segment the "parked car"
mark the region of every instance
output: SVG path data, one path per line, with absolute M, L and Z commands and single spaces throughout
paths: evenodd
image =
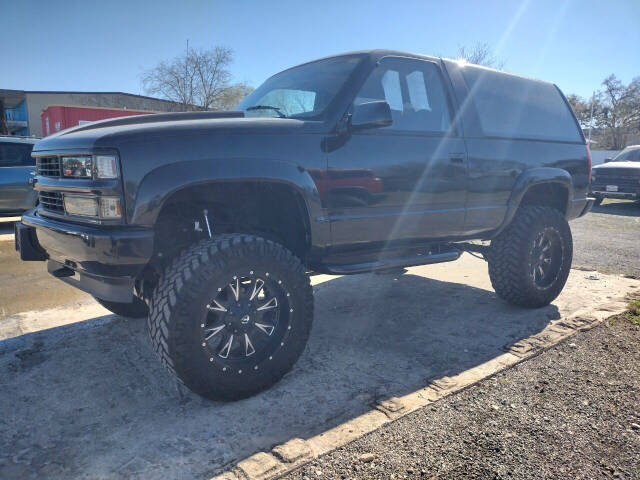
M 35 160 L 31 156 L 32 149 L 38 139 L 29 137 L 0 136 L 0 217 L 19 215 L 25 211 L 33 208 L 36 204 L 38 195 L 33 188 L 33 183 L 35 172 Z
M 481 254 L 488 262 L 490 279 L 499 297 L 517 306 L 535 308 L 550 304 L 562 290 L 570 271 L 573 245 L 568 221 L 588 212 L 594 200 L 587 198 L 591 160 L 581 130 L 563 94 L 555 85 L 449 60 L 401 52 L 376 50 L 329 57 L 288 69 L 269 78 L 232 112 L 193 112 L 130 117 L 81 126 L 47 137 L 35 146 L 40 207 L 24 215 L 15 230 L 22 260 L 46 260 L 51 274 L 93 295 L 103 305 L 120 316 L 147 317 L 151 341 L 164 366 L 192 390 L 210 399 L 239 399 L 268 388 L 290 370 L 306 345 L 313 318 L 313 298 L 308 273 L 354 274 L 457 260 L 465 250 Z M 490 241 L 489 245 L 469 243 L 470 238 Z M 375 292 L 356 291 L 353 295 L 369 295 Z
M 640 145 L 634 145 L 626 148 L 613 158 L 606 159 L 604 164 L 595 166 L 592 171 L 590 190 L 592 196 L 595 197 L 595 204 L 599 206 L 605 198 L 613 198 L 635 200 L 640 200 Z

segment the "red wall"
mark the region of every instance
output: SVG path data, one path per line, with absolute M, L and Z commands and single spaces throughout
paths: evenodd
M 65 106 L 51 106 L 44 110 L 41 116 L 43 136 L 47 136 L 61 130 L 79 125 L 79 121 L 94 121 L 118 117 L 156 113 L 151 111 L 142 111 L 118 109 Z M 47 120 L 49 128 L 47 130 Z

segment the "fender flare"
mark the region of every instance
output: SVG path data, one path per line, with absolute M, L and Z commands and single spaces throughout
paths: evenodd
M 505 229 L 510 224 L 518 209 L 522 200 L 528 191 L 533 187 L 543 184 L 559 184 L 567 189 L 567 202 L 565 206 L 565 215 L 569 211 L 569 207 L 573 194 L 573 185 L 572 178 L 568 171 L 560 168 L 548 167 L 541 167 L 527 170 L 520 174 L 515 183 L 508 201 L 506 214 L 502 223 L 498 229 L 494 231 L 491 237 L 495 237 Z
M 165 202 L 174 194 L 183 189 L 198 185 L 225 182 L 257 181 L 268 183 L 278 183 L 288 185 L 301 195 L 308 217 L 304 221 L 310 226 L 311 245 L 329 241 L 329 232 L 323 232 L 323 225 L 314 220 L 322 216 L 322 210 L 319 192 L 309 172 L 293 163 L 279 160 L 258 158 L 227 158 L 229 159 L 178 161 L 160 166 L 147 174 L 139 184 L 134 204 L 131 209 L 131 224 L 153 226 Z

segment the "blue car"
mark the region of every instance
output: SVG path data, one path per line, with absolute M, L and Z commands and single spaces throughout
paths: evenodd
M 33 181 L 35 174 L 35 160 L 31 156 L 32 149 L 38 138 L 32 138 L 5 136 L 0 136 L 0 217 L 19 215 L 25 211 L 35 207 L 37 202 L 37 193 L 33 188 Z

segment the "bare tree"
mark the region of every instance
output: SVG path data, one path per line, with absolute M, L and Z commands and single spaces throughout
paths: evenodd
M 203 110 L 227 108 L 233 95 L 241 91 L 243 84 L 235 85 L 230 84 L 232 78 L 229 67 L 233 60 L 233 51 L 228 47 L 218 46 L 208 50 L 189 50 L 170 61 L 164 61 L 143 73 L 142 78 L 143 87 L 147 94 L 156 95 L 178 103 L 186 110 Z
M 480 65 L 497 69 L 503 69 L 505 62 L 501 59 L 496 58 L 493 54 L 492 48 L 486 42 L 479 42 L 469 48 L 465 46 L 459 46 L 457 56 L 458 59 L 463 59 L 472 64 Z
M 255 89 L 245 83 L 238 83 L 230 86 L 223 92 L 217 103 L 219 108 L 222 110 L 230 110 L 234 108 L 248 95 Z

